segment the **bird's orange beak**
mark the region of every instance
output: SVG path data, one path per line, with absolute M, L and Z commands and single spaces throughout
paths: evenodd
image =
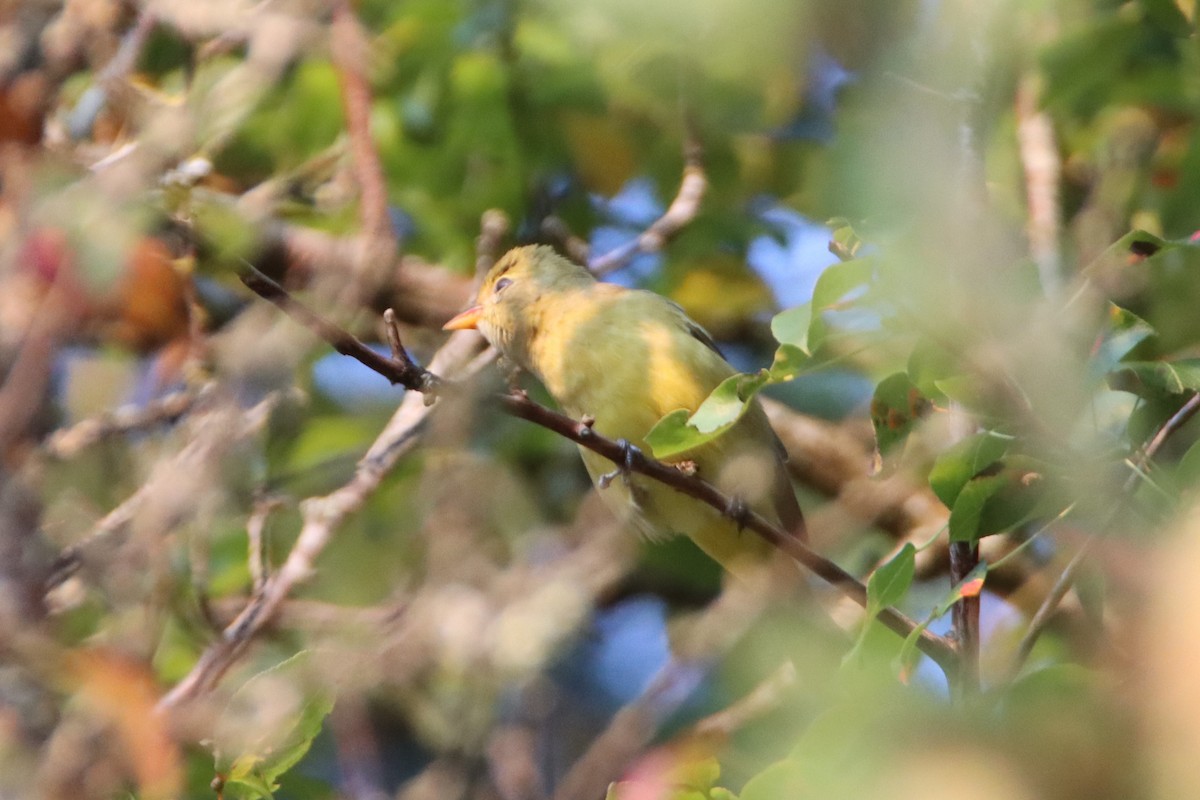
M 477 329 L 478 324 L 482 316 L 482 308 L 479 306 L 474 306 L 455 316 L 443 325 L 443 330 L 458 330 Z

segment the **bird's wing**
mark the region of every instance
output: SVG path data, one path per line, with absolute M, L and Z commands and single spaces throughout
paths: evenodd
M 723 353 L 707 331 L 687 315 L 683 308 L 673 301 L 664 300 L 675 313 L 682 329 L 695 339 L 724 359 Z

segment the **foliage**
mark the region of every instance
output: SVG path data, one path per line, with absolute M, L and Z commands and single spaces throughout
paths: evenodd
M 1200 55 L 1191 0 L 949 2 L 721 0 L 689 5 L 657 0 L 475 0 L 301 4 L 134 4 L 88 0 L 0 11 L 0 561 L 0 795 L 102 797 L 522 796 L 766 800 L 779 797 L 1186 798 L 1200 782 L 1194 580 L 1199 496 L 1200 288 Z M 708 329 L 737 370 L 700 407 L 667 414 L 645 438 L 651 456 L 686 466 L 688 450 L 719 439 L 754 403 L 769 404 L 811 527 L 811 548 L 861 579 L 858 588 L 815 586 L 804 600 L 728 581 L 687 541 L 639 542 L 600 509 L 573 444 L 484 401 L 504 372 L 444 346 L 440 325 L 469 302 L 476 259 L 532 239 L 602 258 L 628 249 L 609 279 L 667 294 Z M 381 353 L 392 351 L 378 312 L 391 307 L 410 355 L 456 383 L 431 405 L 355 366 L 237 281 L 250 264 Z M 917 648 L 929 633 L 980 642 L 943 671 Z M 704 200 L 690 210 L 680 184 L 703 175 Z M 837 604 L 858 590 L 864 610 L 851 615 Z M 904 613 L 906 636 L 885 627 Z

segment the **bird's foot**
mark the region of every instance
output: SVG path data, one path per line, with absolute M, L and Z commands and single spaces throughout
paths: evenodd
M 673 466 L 682 473 L 688 476 L 695 476 L 698 472 L 698 466 L 694 460 L 688 459 L 672 463 Z
M 616 441 L 623 454 L 622 460 L 613 471 L 600 475 L 597 480 L 598 487 L 605 490 L 615 478 L 620 477 L 629 486 L 630 477 L 636 464 L 641 463 L 644 459 L 642 452 L 626 439 L 620 439 Z
M 743 530 L 748 522 L 751 511 L 747 503 L 741 498 L 737 496 L 733 496 L 729 500 L 724 510 L 725 515 L 734 522 L 739 532 Z

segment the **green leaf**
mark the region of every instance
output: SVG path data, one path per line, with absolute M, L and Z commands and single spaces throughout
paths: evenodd
M 960 493 L 969 481 L 1005 455 L 1012 440 L 990 432 L 984 432 L 967 438 L 947 450 L 938 458 L 930 472 L 929 480 L 932 490 L 948 508 L 953 508 Z
M 906 366 L 906 371 L 911 381 L 922 393 L 931 398 L 941 397 L 942 393 L 938 383 L 960 376 L 962 371 L 958 356 L 926 337 L 921 337 L 915 343 Z
M 1143 397 L 1160 397 L 1166 395 L 1176 395 L 1191 391 L 1200 390 L 1200 357 L 1173 361 L 1143 361 L 1125 362 L 1109 375 L 1109 384 L 1112 388 L 1133 393 Z
M 820 348 L 830 330 L 825 316 L 830 312 L 835 312 L 846 308 L 850 302 L 849 297 L 868 287 L 873 276 L 875 267 L 872 261 L 863 259 L 833 264 L 824 270 L 816 283 L 811 304 L 811 319 L 807 340 L 808 349 L 813 352 Z
M 865 609 L 865 617 L 854 645 L 842 660 L 844 664 L 854 662 L 863 651 L 870 628 L 878 614 L 886 607 L 893 605 L 903 598 L 910 587 L 915 573 L 915 559 L 916 549 L 912 543 L 906 543 L 895 555 L 872 573 L 867 584 L 867 601 Z
M 789 344 L 782 344 L 776 351 L 772 365 L 769 369 L 770 383 L 777 383 L 791 380 L 806 371 L 813 369 L 818 363 L 808 354 L 800 348 Z
M 1189 37 L 1194 32 L 1191 24 L 1174 0 L 1140 0 L 1140 4 L 1144 11 L 1147 19 L 1172 36 L 1184 38 Z
M 930 403 L 911 381 L 905 373 L 895 373 L 878 383 L 871 405 L 871 417 L 880 452 L 886 452 L 905 439 L 915 425 L 930 409 Z
M 1062 508 L 1053 506 L 1054 499 L 1046 488 L 1047 464 L 1027 456 L 1010 454 L 994 464 L 988 471 L 999 468 L 997 473 L 973 478 L 961 491 L 952 510 L 949 524 L 951 541 L 969 541 L 1010 529 L 1037 515 L 1058 513 Z
M 994 496 L 1003 490 L 1008 482 L 1008 477 L 1005 473 L 972 478 L 957 495 L 949 519 L 950 541 L 974 541 L 982 536 L 981 525 L 985 504 Z
M 890 559 L 874 571 L 868 580 L 867 591 L 868 600 L 867 613 L 873 616 L 885 607 L 893 605 L 900 601 L 910 588 L 915 572 L 915 547 L 911 542 L 906 544 Z
M 854 258 L 861 248 L 863 242 L 849 221 L 845 218 L 837 217 L 829 220 L 826 224 L 832 231 L 830 250 L 841 258 Z
M 1108 312 L 1109 325 L 1097 342 L 1089 365 L 1091 373 L 1096 379 L 1106 375 L 1141 342 L 1154 335 L 1154 329 L 1138 316 L 1110 302 Z
M 729 427 L 741 417 L 753 396 L 768 382 L 769 374 L 765 369 L 755 373 L 736 375 L 725 380 L 703 401 L 689 420 L 689 424 L 696 428 L 701 434 L 710 434 Z
M 705 436 L 687 423 L 691 415 L 687 409 L 678 409 L 660 419 L 646 435 L 645 441 L 655 458 L 661 459 L 690 449 L 711 440 L 713 436 Z
M 993 398 L 987 391 L 978 378 L 966 375 L 956 375 L 935 381 L 935 388 L 938 393 L 958 403 L 966 408 L 986 415 L 993 413 L 995 406 Z
M 804 304 L 781 312 L 774 317 L 771 322 L 771 332 L 778 343 L 785 345 L 791 345 L 808 354 L 808 336 L 812 318 L 812 303 Z
M 896 673 L 901 682 L 907 684 L 909 681 L 921 654 L 916 645 L 922 634 L 936 617 L 931 615 L 930 618 L 916 626 L 905 639 L 894 661 L 894 665 Z
M 730 428 L 744 413 L 754 395 L 769 382 L 770 375 L 766 369 L 755 373 L 734 375 L 719 384 L 691 415 L 686 409 L 679 409 L 665 416 L 647 433 L 645 440 L 655 458 L 661 459 L 680 454 L 713 440 Z

